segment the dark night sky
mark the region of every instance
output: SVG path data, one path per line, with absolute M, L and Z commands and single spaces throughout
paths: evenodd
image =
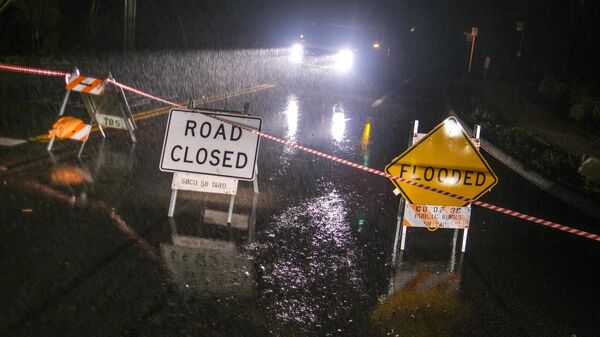
M 476 24 L 480 29 L 478 52 L 501 60 L 510 58 L 518 48 L 519 34 L 515 29 L 515 22 L 524 21 L 526 26 L 523 49 L 523 61 L 534 67 L 576 68 L 581 73 L 591 73 L 600 54 L 598 41 L 600 5 L 598 1 L 580 0 L 501 0 L 463 0 L 459 1 L 433 0 L 317 1 L 313 0 L 297 1 L 173 0 L 169 1 L 138 0 L 136 49 L 252 48 L 286 46 L 302 22 L 315 21 L 371 25 L 385 28 L 388 42 L 412 54 L 405 57 L 429 60 L 462 57 L 466 44 L 463 33 Z M 95 0 L 99 5 L 97 15 L 90 16 L 91 0 L 16 0 L 0 14 L 0 55 L 57 54 L 76 51 L 121 50 L 123 43 L 123 0 Z M 411 25 L 416 27 L 415 33 L 407 33 Z M 39 39 L 34 38 L 37 29 Z

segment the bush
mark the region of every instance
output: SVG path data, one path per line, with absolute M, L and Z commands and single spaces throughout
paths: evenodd
M 540 83 L 538 87 L 537 93 L 545 99 L 554 102 L 560 102 L 565 96 L 567 92 L 568 87 L 568 83 L 556 76 L 551 74 L 547 74 Z
M 595 102 L 575 104 L 571 107 L 569 113 L 569 117 L 584 125 L 593 130 L 597 133 L 597 127 L 600 126 L 600 101 L 595 101 Z
M 535 135 L 519 127 L 515 126 L 509 121 L 503 119 L 486 105 L 478 96 L 471 93 L 475 89 L 471 87 L 450 90 L 452 103 L 457 112 L 470 124 L 480 124 L 486 137 L 492 143 L 506 151 L 532 169 L 544 174 L 547 178 L 563 185 L 577 189 L 583 192 L 597 193 L 597 190 L 584 182 L 577 172 L 581 161 L 579 157 L 567 153 L 555 146 L 546 142 Z

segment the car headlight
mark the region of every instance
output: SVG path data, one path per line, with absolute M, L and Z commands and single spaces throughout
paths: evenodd
M 351 50 L 347 49 L 343 49 L 336 54 L 335 61 L 335 69 L 341 72 L 346 72 L 350 70 L 351 70 L 353 63 L 353 53 Z
M 303 58 L 304 50 L 303 46 L 300 44 L 294 44 L 290 49 L 290 53 L 289 57 L 291 62 L 296 63 L 301 63 Z

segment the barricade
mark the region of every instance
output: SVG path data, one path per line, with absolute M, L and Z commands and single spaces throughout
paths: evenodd
M 107 127 L 127 130 L 133 143 L 137 142 L 134 132 L 136 126 L 124 92 L 121 87 L 113 86 L 105 86 L 106 82 L 115 82 L 110 73 L 107 81 L 85 76 L 81 76 L 79 71 L 76 67 L 72 74 L 65 75 L 66 89 L 58 114 L 59 120 L 63 117 L 72 91 L 79 92 L 80 96 L 90 120 L 90 127 L 84 130 L 88 132 L 80 137 L 69 137 L 69 139 L 82 141 L 77 157 L 81 156 L 91 130 L 91 125 L 96 124 L 104 139 L 106 137 L 102 126 Z M 50 141 L 47 147 L 47 151 L 52 151 L 56 138 L 56 133 L 51 133 Z M 116 108 L 122 116 L 116 116 L 112 113 Z
M 95 78 L 80 76 L 79 69 L 75 68 L 73 72 L 65 75 L 66 89 L 58 114 L 59 121 L 64 114 L 70 97 L 71 91 L 75 91 L 80 92 L 82 101 L 90 118 L 90 125 L 95 122 L 95 106 L 89 97 L 89 95 L 100 95 L 103 93 L 104 87 L 103 81 Z M 77 156 L 80 157 L 86 144 L 91 127 L 90 127 L 86 136 L 74 140 L 81 140 L 82 142 L 80 149 Z M 57 137 L 55 133 L 51 133 L 50 140 L 46 150 L 51 152 Z M 100 125 L 99 128 L 104 138 L 105 135 Z

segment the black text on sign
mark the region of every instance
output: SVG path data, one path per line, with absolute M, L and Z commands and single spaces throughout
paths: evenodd
M 261 130 L 261 119 L 256 117 L 209 112 L 205 113 L 174 109 L 170 113 L 164 140 L 160 166 L 161 171 L 196 173 L 207 174 L 249 180 L 254 178 L 259 145 L 259 135 L 247 129 Z

